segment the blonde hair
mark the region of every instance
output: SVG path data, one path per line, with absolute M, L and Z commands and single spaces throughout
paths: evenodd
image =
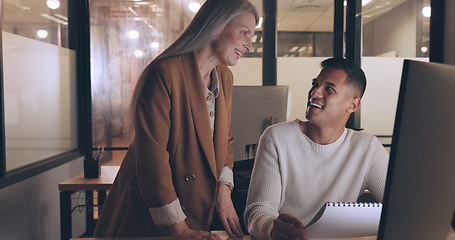
M 229 23 L 234 19 L 245 13 L 253 13 L 257 25 L 259 18 L 256 8 L 247 0 L 206 0 L 194 17 L 191 21 L 174 42 L 155 58 L 152 62 L 161 59 L 185 53 L 193 52 L 199 50 L 212 43 Z M 128 116 L 128 131 L 133 137 L 134 133 L 134 125 L 136 120 L 135 111 L 146 80 L 145 78 L 140 77 L 136 85 L 132 98 L 130 109 Z
M 155 59 L 159 59 L 185 53 L 196 51 L 206 46 L 212 42 L 232 20 L 245 13 L 249 12 L 253 13 L 257 24 L 259 17 L 256 8 L 247 0 L 207 0 L 200 9 L 189 24 L 172 44 L 158 56 Z

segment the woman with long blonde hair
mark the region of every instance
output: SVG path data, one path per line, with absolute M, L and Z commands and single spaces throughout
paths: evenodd
M 254 34 L 258 19 L 258 15 L 254 6 L 247 0 L 207 0 L 190 23 L 176 40 L 144 69 L 133 94 L 130 115 L 134 131 L 134 138 L 123 161 L 118 174 L 104 205 L 95 230 L 94 237 L 129 237 L 174 236 L 180 239 L 220 239 L 218 235 L 210 233 L 210 226 L 213 218 L 218 218 L 226 232 L 231 236 L 242 236 L 243 232 L 229 194 L 233 187 L 233 152 L 230 146 L 234 137 L 230 129 L 231 100 L 233 85 L 233 75 L 227 66 L 233 66 L 244 53 L 252 49 L 251 38 Z

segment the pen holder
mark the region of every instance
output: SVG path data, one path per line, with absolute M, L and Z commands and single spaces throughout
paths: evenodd
M 101 169 L 100 162 L 99 160 L 95 160 L 92 159 L 88 160 L 84 160 L 84 178 L 97 178 L 99 177 L 101 173 Z

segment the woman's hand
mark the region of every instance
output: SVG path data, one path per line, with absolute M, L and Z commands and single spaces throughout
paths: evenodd
M 217 189 L 217 194 L 216 198 L 215 207 L 221 222 L 227 234 L 232 237 L 240 237 L 244 235 L 241 227 L 240 222 L 232 202 L 231 197 L 231 191 L 228 186 L 220 183 Z
M 180 222 L 169 226 L 169 230 L 174 238 L 181 240 L 221 240 L 221 239 L 217 234 L 213 234 L 209 232 L 196 230 L 193 230 L 188 227 L 185 221 Z

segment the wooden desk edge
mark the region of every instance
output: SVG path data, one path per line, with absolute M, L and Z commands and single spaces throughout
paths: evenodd
M 99 178 L 84 178 L 84 174 L 82 173 L 63 182 L 59 183 L 59 191 L 70 191 L 93 190 L 109 190 L 112 185 L 115 178 L 120 167 L 118 166 L 101 166 L 101 174 Z
M 62 184 L 64 185 L 59 184 L 59 191 L 75 191 L 94 190 L 106 190 L 106 191 L 110 189 L 112 185 L 112 183 L 108 184 L 92 184 L 88 185 L 80 184 Z

